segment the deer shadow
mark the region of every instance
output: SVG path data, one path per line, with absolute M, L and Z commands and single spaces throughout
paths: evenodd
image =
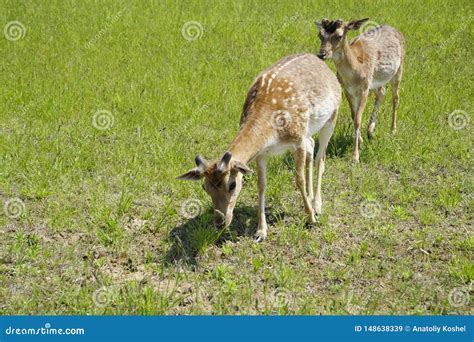
M 169 266 L 180 263 L 192 266 L 194 268 L 198 266 L 197 257 L 201 251 L 204 251 L 209 245 L 221 246 L 228 241 L 235 241 L 240 237 L 248 236 L 252 238 L 257 229 L 258 221 L 257 210 L 249 206 L 243 206 L 234 208 L 234 217 L 230 226 L 219 230 L 213 226 L 213 215 L 211 210 L 208 211 L 172 229 L 167 238 L 172 244 L 165 257 L 165 265 Z M 278 217 L 273 213 L 272 209 L 267 207 L 266 214 L 268 224 L 272 224 L 282 217 L 283 213 L 279 212 Z

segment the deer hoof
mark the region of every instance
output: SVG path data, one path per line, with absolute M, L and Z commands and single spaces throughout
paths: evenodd
M 315 214 L 316 216 L 320 216 L 322 213 L 322 207 L 321 203 L 315 201 L 314 204 L 314 208 Z
M 256 233 L 254 237 L 254 242 L 256 243 L 260 243 L 264 241 L 267 237 L 267 232 L 265 230 L 261 230 L 259 229 Z
M 375 123 L 373 123 L 369 125 L 367 132 L 368 139 L 370 139 L 374 138 L 375 134 Z

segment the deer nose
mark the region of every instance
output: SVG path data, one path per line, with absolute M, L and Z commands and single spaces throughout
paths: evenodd
M 320 50 L 319 54 L 317 55 L 320 59 L 325 60 L 327 56 L 327 51 L 325 50 Z
M 220 211 L 216 209 L 214 211 L 214 224 L 215 228 L 220 229 L 224 226 L 225 222 L 225 215 Z

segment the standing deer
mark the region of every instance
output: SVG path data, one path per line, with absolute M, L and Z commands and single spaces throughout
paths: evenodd
M 341 99 L 341 88 L 335 76 L 322 60 L 311 54 L 299 54 L 286 57 L 264 71 L 256 78 L 247 95 L 242 112 L 239 131 L 227 150 L 220 159 L 209 163 L 199 156 L 194 159 L 197 167 L 176 178 L 183 180 L 199 180 L 204 177 L 204 189 L 211 197 L 214 208 L 214 226 L 221 227 L 229 225 L 233 217 L 233 210 L 242 186 L 242 175 L 252 172 L 246 164 L 255 159 L 257 165 L 258 185 L 258 227 L 255 238 L 258 243 L 267 237 L 267 224 L 265 214 L 265 197 L 267 161 L 270 156 L 277 155 L 289 150 L 293 150 L 296 170 L 296 184 L 302 196 L 305 210 L 311 222 L 315 222 L 315 213 L 320 215 L 322 206 L 321 193 L 321 181 L 325 164 L 325 152 L 336 123 L 337 112 Z M 316 156 L 317 164 L 316 196 L 313 196 L 313 167 L 314 141 L 311 136 L 319 131 L 319 148 Z
M 386 25 L 373 28 L 356 37 L 349 44 L 346 33 L 350 30 L 358 30 L 369 18 L 346 23 L 341 20 L 330 21 L 326 19 L 316 23 L 318 30 L 318 35 L 321 41 L 321 47 L 318 56 L 324 60 L 332 57 L 336 66 L 338 78 L 345 91 L 350 107 L 354 124 L 355 132 L 353 158 L 355 162 L 359 162 L 359 145 L 362 141 L 360 130 L 362 115 L 367 102 L 369 91 L 374 89 L 376 97 L 374 107 L 367 130 L 368 137 L 373 138 L 379 106 L 385 96 L 385 86 L 389 81 L 392 85 L 392 123 L 391 128 L 392 132 L 396 132 L 397 110 L 399 103 L 399 84 L 402 76 L 404 53 L 404 39 L 402 34 L 395 29 Z

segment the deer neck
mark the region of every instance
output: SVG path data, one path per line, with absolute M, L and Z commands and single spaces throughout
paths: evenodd
M 232 153 L 233 159 L 237 160 L 243 163 L 247 163 L 253 160 L 265 146 L 269 138 L 267 130 L 252 120 L 248 120 L 241 128 L 239 132 L 230 145 L 229 149 Z
M 337 49 L 333 54 L 333 59 L 337 70 L 340 75 L 344 78 L 350 78 L 350 76 L 354 74 L 354 71 L 358 69 L 360 65 L 354 52 L 348 42 L 345 36 L 342 46 Z

